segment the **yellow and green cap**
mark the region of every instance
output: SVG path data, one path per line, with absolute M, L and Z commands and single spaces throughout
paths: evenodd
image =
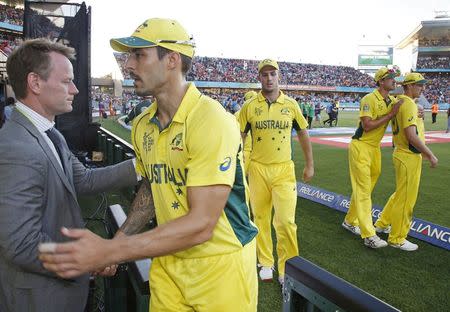
M 278 70 L 279 70 L 279 68 L 278 63 L 274 60 L 269 59 L 265 59 L 261 61 L 260 62 L 258 65 L 258 72 L 260 72 L 265 66 L 269 66 L 273 67 Z
M 130 37 L 111 39 L 110 42 L 111 47 L 116 51 L 121 52 L 126 52 L 131 49 L 140 48 L 147 48 L 156 46 L 160 46 L 170 50 L 178 52 L 191 58 L 194 56 L 195 44 L 192 37 L 187 32 L 176 20 L 159 18 L 152 18 L 147 20 L 138 27 Z
M 418 73 L 411 73 L 407 74 L 401 84 L 404 85 L 411 84 L 415 84 L 415 83 L 419 84 L 423 84 L 427 83 L 427 81 L 423 76 L 422 74 Z
M 394 78 L 400 76 L 400 70 L 398 69 L 399 68 L 395 66 L 391 69 L 390 69 L 386 67 L 381 67 L 375 74 L 374 80 L 377 82 L 383 79 L 390 78 Z

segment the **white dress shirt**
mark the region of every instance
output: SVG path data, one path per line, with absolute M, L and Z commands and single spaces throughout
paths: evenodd
M 38 130 L 41 134 L 50 148 L 58 162 L 62 169 L 63 168 L 61 160 L 55 147 L 53 143 L 50 139 L 45 132 L 55 126 L 55 122 L 50 121 L 46 118 L 42 116 L 24 104 L 18 101 L 16 105 L 17 110 L 18 110 L 29 119 L 32 123 Z

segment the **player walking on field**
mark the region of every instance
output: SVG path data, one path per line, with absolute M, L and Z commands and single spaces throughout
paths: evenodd
M 253 141 L 248 175 L 250 191 L 250 201 L 256 224 L 260 231 L 257 237 L 257 255 L 259 263 L 262 267 L 259 274 L 262 280 L 269 281 L 273 279 L 273 270 L 274 262 L 271 232 L 272 208 L 274 206 L 274 216 L 273 223 L 277 238 L 278 270 L 280 284 L 284 283 L 284 275 L 285 261 L 294 256 L 298 255 L 298 250 L 295 217 L 295 211 L 297 199 L 295 171 L 291 150 L 291 134 L 292 128 L 297 130 L 298 138 L 304 154 L 305 166 L 303 173 L 303 181 L 308 182 L 313 177 L 314 171 L 312 150 L 307 129 L 308 125 L 296 101 L 279 90 L 279 67 L 276 61 L 267 59 L 260 62 L 258 66 L 258 76 L 263 89 L 256 96 L 244 103 L 239 115 L 239 121 L 244 142 L 247 133 L 251 132 Z
M 404 89 L 404 95 L 399 96 L 404 102 L 392 122 L 395 149 L 393 155 L 393 160 L 396 176 L 396 189 L 389 199 L 381 214 L 375 224 L 378 229 L 386 229 L 391 225 L 388 241 L 391 246 L 407 251 L 414 251 L 418 249 L 418 245 L 410 242 L 406 238 L 411 225 L 413 209 L 417 198 L 420 180 L 422 164 L 422 154 L 430 163 L 432 169 L 437 166 L 438 160 L 429 148 L 425 145 L 424 128 L 423 118 L 418 118 L 418 109 L 414 99 L 418 98 L 423 90 L 426 81 L 422 75 L 418 73 L 409 73 L 405 78 L 402 84 Z
M 396 102 L 395 98 L 389 95 L 389 92 L 395 89 L 395 82 L 394 77 L 399 74 L 396 70 L 383 67 L 377 71 L 374 77 L 377 87 L 373 92 L 363 97 L 360 104 L 360 119 L 358 127 L 349 145 L 349 165 L 352 188 L 350 207 L 342 224 L 343 227 L 356 235 L 360 235 L 363 239 L 365 245 L 371 248 L 378 248 L 387 246 L 387 242 L 379 238 L 376 234 L 371 215 L 372 207 L 371 194 L 375 186 L 381 171 L 381 159 L 380 144 L 386 129 L 389 122 L 397 113 L 402 101 Z

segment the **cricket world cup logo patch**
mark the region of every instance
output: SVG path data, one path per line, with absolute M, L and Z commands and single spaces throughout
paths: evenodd
M 151 151 L 151 149 L 154 143 L 154 141 L 153 137 L 151 133 L 150 134 L 146 132 L 145 132 L 143 136 L 143 149 L 147 152 Z
M 281 114 L 284 115 L 289 115 L 290 112 L 288 108 L 282 108 L 281 110 Z
M 170 147 L 171 145 L 171 150 L 182 151 L 183 151 L 183 142 L 182 133 L 178 133 L 173 139 L 171 142 Z

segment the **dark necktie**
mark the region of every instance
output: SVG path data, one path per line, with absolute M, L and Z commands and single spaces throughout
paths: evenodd
M 61 135 L 57 133 L 58 131 L 53 127 L 45 131 L 45 132 L 54 145 L 57 152 L 59 156 L 63 169 L 63 171 L 65 171 L 64 167 L 64 163 L 62 155 L 63 148 L 64 149 L 62 140 Z

